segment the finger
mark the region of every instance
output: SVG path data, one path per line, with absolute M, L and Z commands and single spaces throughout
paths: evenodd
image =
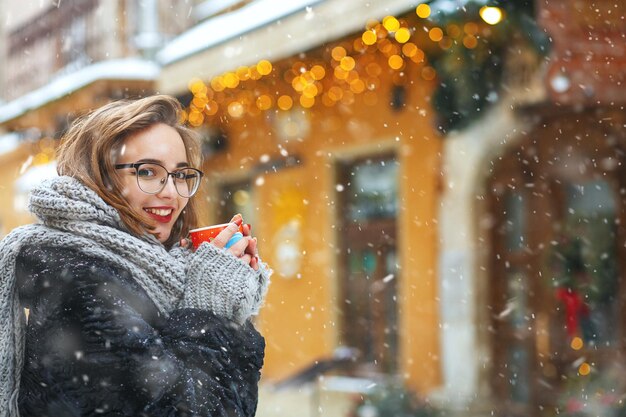
M 248 254 L 246 254 L 239 258 L 244 264 L 249 265 L 251 264 L 252 259 L 255 259 Z
M 249 264 L 250 266 L 254 271 L 258 271 L 259 267 L 258 263 L 258 259 L 256 257 L 252 257 Z
M 234 255 L 239 258 L 246 253 L 246 249 L 248 245 L 248 238 L 243 238 L 231 246 L 228 250 L 230 252 Z
M 251 234 L 251 228 L 249 224 L 243 224 L 242 227 L 242 232 L 244 236 L 250 236 Z
M 240 219 L 238 224 L 234 222 L 229 223 L 227 227 L 218 234 L 212 242 L 216 247 L 223 248 L 233 235 L 237 232 L 239 228 L 239 224 L 241 224 L 242 219 Z
M 246 253 L 250 254 L 250 255 L 254 256 L 258 254 L 257 246 L 257 242 L 256 238 L 249 238 L 249 243 L 246 249 Z
M 239 219 L 240 221 L 239 223 L 240 225 L 243 220 L 242 214 L 238 213 L 234 215 L 230 222 L 237 222 Z
M 184 238 L 180 240 L 180 247 L 184 248 L 188 248 L 190 243 L 188 239 Z

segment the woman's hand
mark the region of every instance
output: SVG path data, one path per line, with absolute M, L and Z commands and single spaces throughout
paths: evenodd
M 251 267 L 255 271 L 259 270 L 258 259 L 257 239 L 252 237 L 249 225 L 244 224 L 242 228 L 244 237 L 227 249 L 232 254 Z M 221 232 L 220 232 L 211 243 L 220 248 L 224 248 L 232 236 L 239 231 L 239 226 L 242 225 L 243 221 L 241 214 L 236 214 L 231 220 L 228 226 Z

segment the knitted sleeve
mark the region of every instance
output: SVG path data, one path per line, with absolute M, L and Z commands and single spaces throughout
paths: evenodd
M 259 270 L 255 271 L 228 251 L 204 242 L 193 254 L 189 259 L 187 273 L 187 280 L 183 298 L 180 307 L 208 310 L 219 316 L 226 317 L 240 324 L 244 323 L 252 315 L 257 314 L 262 304 L 268 288 L 271 272 L 265 263 L 260 262 Z

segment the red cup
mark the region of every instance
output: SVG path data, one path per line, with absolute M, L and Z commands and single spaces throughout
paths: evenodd
M 189 235 L 194 249 L 197 249 L 201 243 L 206 242 L 210 242 L 223 230 L 231 223 L 225 223 L 221 224 L 210 226 L 190 230 Z M 239 232 L 243 233 L 243 224 L 239 226 Z

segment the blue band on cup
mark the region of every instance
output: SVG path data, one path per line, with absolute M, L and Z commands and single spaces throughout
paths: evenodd
M 229 239 L 230 240 L 226 243 L 225 248 L 229 248 L 243 238 L 243 234 L 239 232 L 237 232 Z

